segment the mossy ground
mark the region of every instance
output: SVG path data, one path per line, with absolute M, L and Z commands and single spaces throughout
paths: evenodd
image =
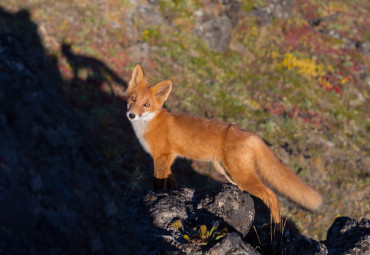
M 60 69 L 65 81 L 64 91 L 69 102 L 85 121 L 108 167 L 116 178 L 124 181 L 122 190 L 150 189 L 151 167 L 150 157 L 143 152 L 136 141 L 127 137 L 128 127 L 124 127 L 124 85 L 117 83 L 117 77 L 127 82 L 135 64 L 126 49 L 137 41 L 149 42 L 151 55 L 145 59 L 144 67 L 152 84 L 166 78 L 174 81 L 174 88 L 166 106 L 173 112 L 183 112 L 237 123 L 242 128 L 251 130 L 265 139 L 276 153 L 304 180 L 321 192 L 324 197 L 324 204 L 320 212 L 312 214 L 295 209 L 288 204 L 283 204 L 285 215 L 296 224 L 301 233 L 319 239 L 324 239 L 329 226 L 337 215 L 344 215 L 357 219 L 370 216 L 368 197 L 370 193 L 369 162 L 369 79 L 366 75 L 370 67 L 370 57 L 356 48 L 344 47 L 344 40 L 324 34 L 320 30 L 334 30 L 352 40 L 370 43 L 370 3 L 364 0 L 348 1 L 297 1 L 293 14 L 288 20 L 272 19 L 271 24 L 263 25 L 258 18 L 250 14 L 254 7 L 264 6 L 264 1 L 242 1 L 243 14 L 233 32 L 230 50 L 224 54 L 211 51 L 205 43 L 193 33 L 197 20 L 194 12 L 201 8 L 208 8 L 209 1 L 204 0 L 180 1 L 160 0 L 158 9 L 165 21 L 161 26 L 148 24 L 134 16 L 128 19 L 135 8 L 130 1 L 85 1 L 10 0 L 1 8 L 14 12 L 24 9 L 30 10 L 32 20 L 38 25 L 39 33 L 47 50 L 57 57 Z M 74 68 L 60 49 L 63 43 L 69 44 L 74 55 L 83 56 L 79 68 Z M 220 179 L 212 171 L 209 165 L 189 162 L 199 174 L 209 179 L 209 185 L 213 185 L 212 178 Z M 308 25 L 310 19 L 328 16 L 339 12 L 338 17 L 314 27 Z M 188 172 L 177 181 L 183 184 L 198 186 Z M 89 63 L 93 58 L 99 61 L 95 69 Z M 130 28 L 137 34 L 130 37 Z

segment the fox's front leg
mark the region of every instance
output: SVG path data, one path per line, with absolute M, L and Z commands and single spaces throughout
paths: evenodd
M 173 176 L 171 172 L 171 166 L 175 159 L 175 156 L 171 154 L 164 154 L 166 155 L 161 155 L 156 157 L 152 157 L 154 158 L 154 173 L 153 190 L 155 191 L 169 189 L 176 189 L 177 185 Z

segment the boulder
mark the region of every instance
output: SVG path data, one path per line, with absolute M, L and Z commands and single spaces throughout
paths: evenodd
M 228 255 L 246 255 L 244 254 L 253 255 L 259 255 L 260 253 L 255 250 L 251 245 L 246 243 L 238 234 L 234 233 L 230 233 L 225 236 L 221 241 L 213 246 L 206 254 L 213 255 L 217 255 L 221 254 Z
M 213 190 L 198 191 L 190 188 L 182 187 L 175 191 L 151 192 L 145 195 L 137 195 L 128 203 L 129 214 L 135 224 L 135 231 L 141 239 L 146 241 L 141 248 L 142 254 L 260 254 L 300 254 L 315 255 L 338 254 L 370 254 L 370 220 L 364 219 L 359 223 L 347 217 L 337 218 L 329 229 L 326 241 L 317 241 L 290 230 L 280 230 L 276 226 L 255 224 L 250 232 L 254 217 L 254 208 L 252 199 L 249 194 L 241 191 L 235 186 L 231 184 L 225 184 Z M 214 225 L 214 231 L 222 238 L 201 240 L 200 235 L 202 227 L 205 234 L 211 230 Z
M 349 254 L 353 255 L 358 254 L 370 254 L 370 220 L 365 218 L 358 222 L 348 217 L 337 217 L 327 233 L 327 239 L 323 242 L 327 247 L 330 254 Z
M 195 27 L 195 33 L 207 43 L 212 50 L 221 52 L 225 52 L 229 49 L 229 45 L 232 37 L 232 25 L 230 19 L 225 16 L 216 17 L 209 20 L 203 23 L 199 24 Z
M 166 191 L 149 193 L 142 197 L 139 195 L 126 204 L 131 213 L 132 221 L 138 223 L 135 227 L 141 239 L 149 240 L 154 243 L 148 247 L 143 245 L 142 252 L 146 254 L 153 254 L 152 251 L 166 253 L 170 251 L 184 252 L 187 254 L 203 254 L 219 242 L 214 240 L 208 241 L 204 244 L 197 245 L 197 240 L 201 226 L 206 227 L 208 231 L 215 225 L 215 232 L 220 233 L 227 232 L 226 238 L 229 240 L 214 248 L 213 254 L 218 251 L 225 250 L 232 251 L 241 247 L 245 250 L 252 249 L 241 238 L 249 231 L 254 219 L 254 210 L 253 201 L 249 194 L 241 191 L 235 186 L 230 184 L 225 184 L 214 190 L 199 191 L 181 186 L 177 191 Z M 236 241 L 240 244 L 230 247 L 228 244 Z M 185 235 L 189 236 L 191 240 L 186 240 Z M 155 244 L 155 248 L 151 246 Z

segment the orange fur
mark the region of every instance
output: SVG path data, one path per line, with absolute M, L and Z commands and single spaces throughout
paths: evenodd
M 177 156 L 198 160 L 213 162 L 216 169 L 227 177 L 229 181 L 237 185 L 240 189 L 244 190 L 257 197 L 261 198 L 270 209 L 274 222 L 279 223 L 280 219 L 277 196 L 262 182 L 265 181 L 283 195 L 310 210 L 316 210 L 320 205 L 322 201 L 321 195 L 304 183 L 281 161 L 277 158 L 260 137 L 253 133 L 241 129 L 234 124 L 229 124 L 213 119 L 207 119 L 188 115 L 171 113 L 161 107 L 172 90 L 172 82 L 168 80 L 159 83 L 151 87 L 145 77 L 141 65 L 136 65 L 128 89 L 128 110 L 127 114 L 141 143 L 146 151 L 154 158 L 154 189 L 174 188 L 175 184 L 171 172 L 171 166 Z

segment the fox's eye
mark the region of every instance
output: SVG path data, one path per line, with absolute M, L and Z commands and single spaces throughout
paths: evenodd
M 149 107 L 151 105 L 149 103 L 145 103 L 144 105 L 145 107 Z
M 134 96 L 132 96 L 131 99 L 134 103 L 136 101 L 136 97 Z

